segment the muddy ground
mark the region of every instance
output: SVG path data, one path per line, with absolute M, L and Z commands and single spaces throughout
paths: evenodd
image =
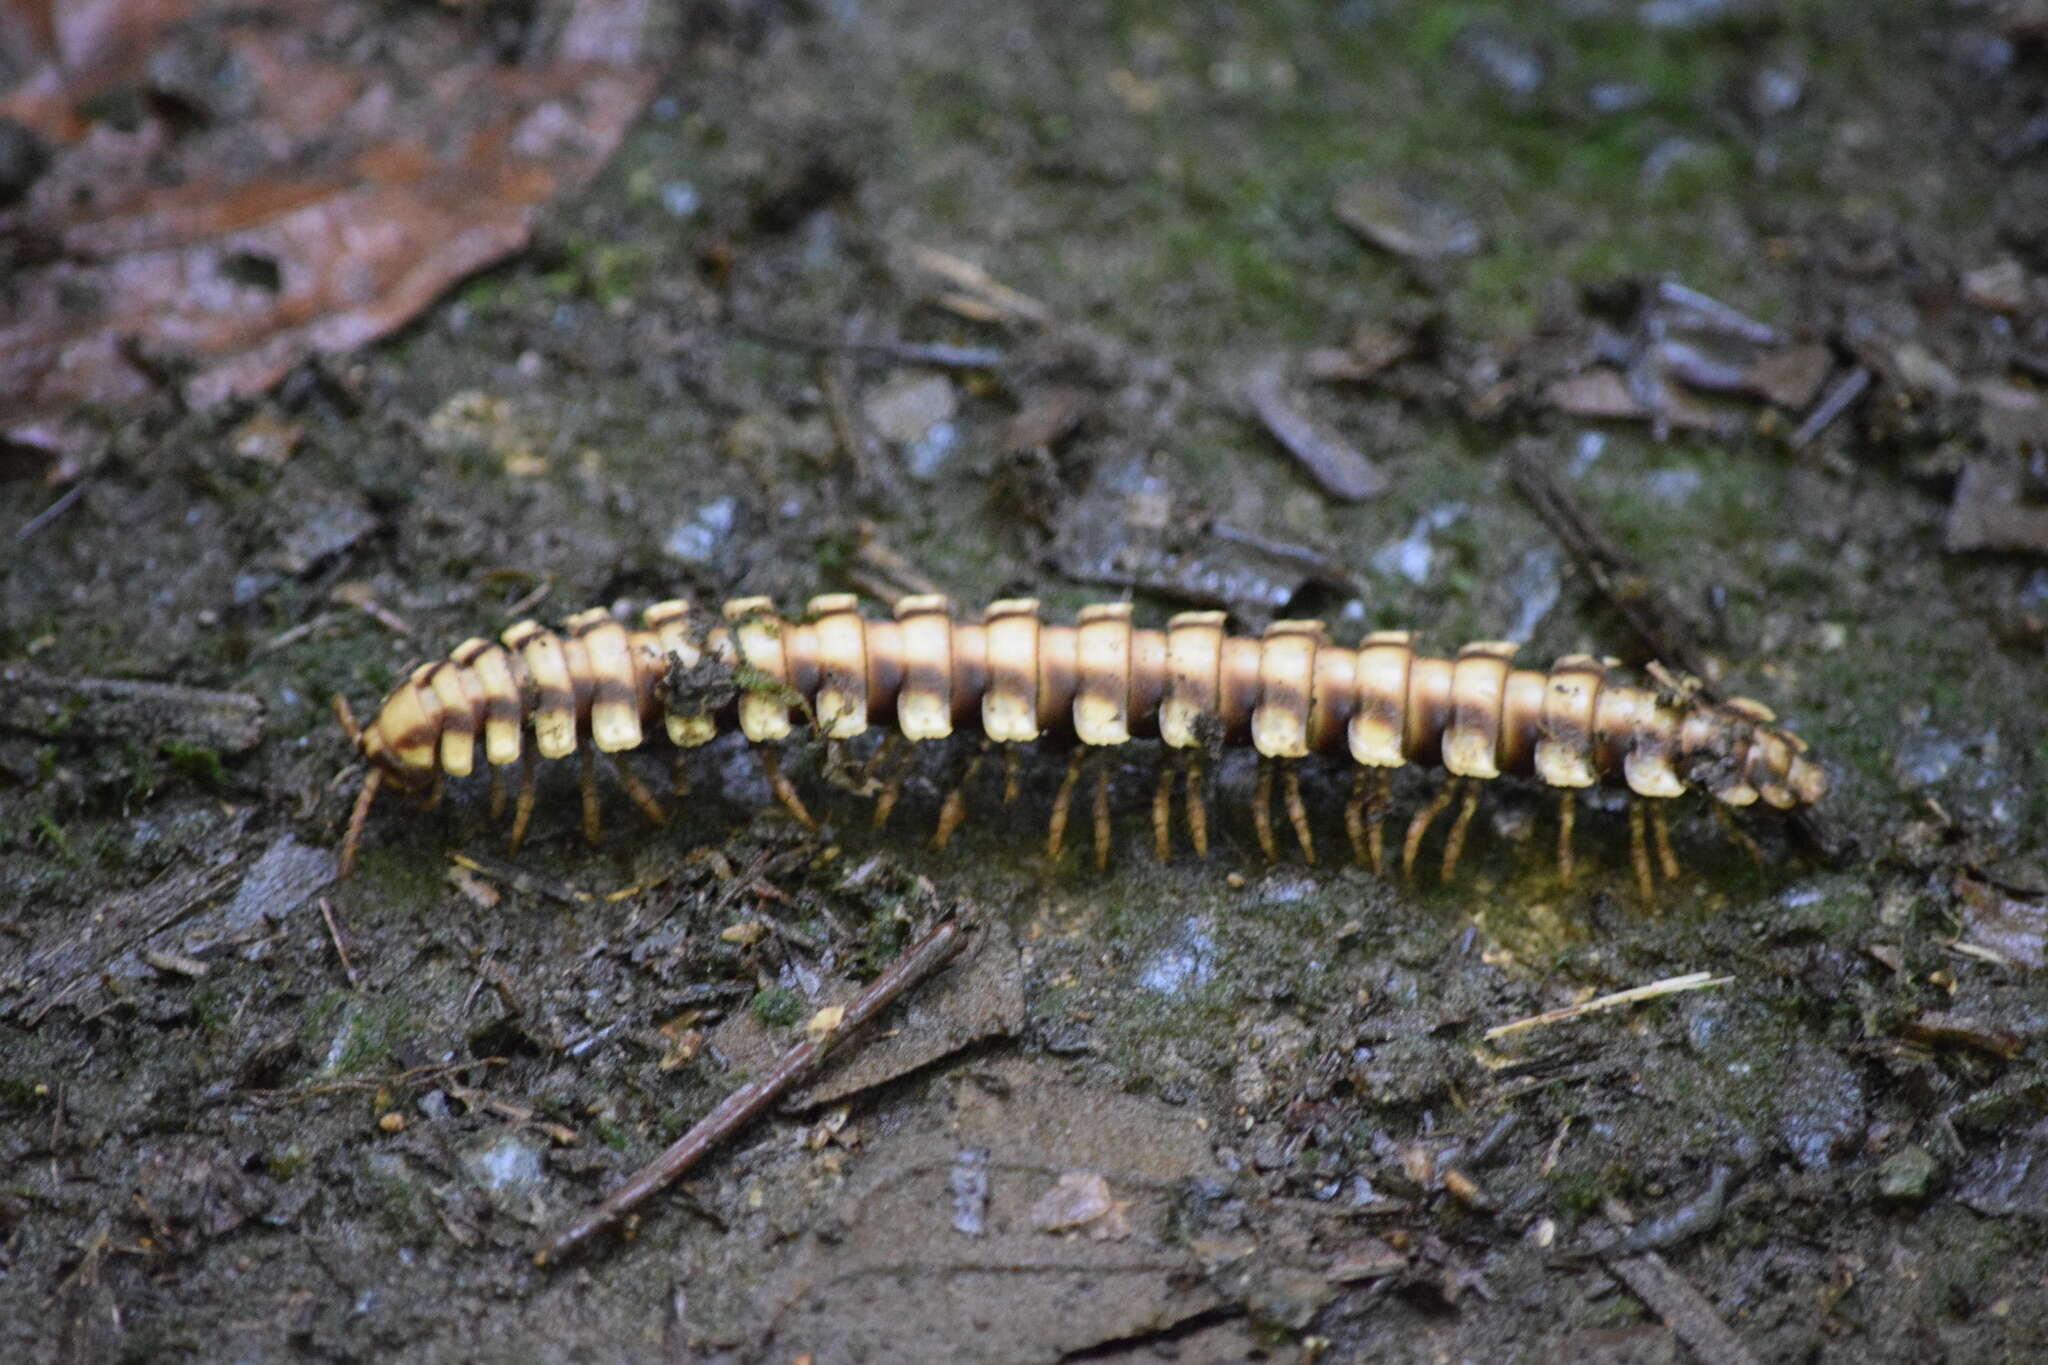
M 594 189 L 548 210 L 529 252 L 447 296 L 393 343 L 300 369 L 263 403 L 118 416 L 80 497 L 0 556 L 0 658 L 56 689 L 56 710 L 13 707 L 0 751 L 0 1350 L 10 1359 L 1302 1360 L 2023 1359 L 2048 1334 L 2044 650 L 2048 560 L 2025 551 L 2047 208 L 2040 18 L 1971 2 L 939 6 L 693 6 L 651 109 Z M 1561 883 L 1541 793 L 1492 783 L 1456 877 L 1400 884 L 1342 864 L 1342 772 L 1308 775 L 1320 862 L 1259 857 L 1245 759 L 1219 765 L 1209 859 L 1149 857 L 1153 753 L 1117 751 L 1114 859 L 1097 873 L 1083 835 L 1050 865 L 1039 840 L 1062 760 L 1033 757 L 1011 809 L 988 774 L 951 849 L 923 842 L 966 747 L 930 756 L 883 833 L 804 746 L 789 763 L 826 828 L 798 830 L 733 740 L 692 756 L 690 796 L 657 832 L 609 785 L 603 847 L 579 839 L 573 768 L 549 775 L 533 837 L 512 856 L 468 786 L 430 813 L 382 801 L 353 880 L 331 880 L 354 783 L 329 693 L 367 709 L 414 661 L 529 612 L 854 590 L 878 602 L 925 580 L 969 604 L 1029 593 L 1056 612 L 1127 595 L 1147 623 L 1206 600 L 1243 623 L 1316 615 L 1344 641 L 1377 626 L 1646 659 L 1628 610 L 1662 591 L 1717 687 L 1766 700 L 1825 758 L 1837 859 L 1760 816 L 1761 871 L 1690 805 L 1675 830 L 1684 876 L 1639 904 L 1620 805 L 1581 813 L 1577 879 Z M 642 1164 L 948 908 L 974 917 L 972 949 L 785 1110 L 747 1130 L 615 1238 L 552 1270 L 531 1264 L 535 1240 Z M 1672 395 L 1600 421 L 1571 387 L 1609 336 L 1656 341 L 1660 280 L 1700 290 L 1775 330 L 1764 352 L 1822 346 L 1827 381 L 1795 402 Z M 1262 428 L 1245 381 L 1277 364 L 1283 401 L 1377 463 L 1384 492 L 1336 498 Z M 1517 448 L 1568 490 L 1636 567 L 1602 593 L 1509 478 Z M 1965 469 L 2022 485 L 2006 550 L 1950 551 L 1950 502 Z M 1496 1025 L 1696 971 L 1709 987 L 1489 1039 Z M 240 702 L 82 690 L 80 679 L 150 679 L 260 700 L 260 740 Z M 10 537 L 57 494 L 28 478 L 0 485 Z M 1870 386 L 1815 432 L 1801 422 L 1860 366 Z

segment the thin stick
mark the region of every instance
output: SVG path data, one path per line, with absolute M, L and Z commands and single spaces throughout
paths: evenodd
M 1704 649 L 1696 642 L 1702 627 L 1667 593 L 1650 578 L 1640 564 L 1599 528 L 1571 491 L 1553 477 L 1529 448 L 1523 448 L 1510 456 L 1509 477 L 1605 599 L 1613 606 L 1653 655 L 1684 670 L 1694 678 L 1707 678 Z
M 14 537 L 16 543 L 26 541 L 69 509 L 84 493 L 87 485 L 86 480 L 81 479 L 49 506 L 18 528 Z
M 1735 979 L 1728 976 L 1717 977 L 1708 972 L 1702 971 L 1664 979 L 1653 983 L 1593 998 L 1579 1004 L 1545 1012 L 1490 1029 L 1482 1036 L 1489 1041 L 1531 1028 L 1550 1025 L 1594 1013 L 1671 994 L 1721 986 Z
M 1861 397 L 1872 381 L 1873 376 L 1867 368 L 1859 365 L 1834 384 L 1815 406 L 1788 440 L 1789 447 L 1795 451 L 1801 450 L 1815 439 Z
M 656 1159 L 630 1178 L 598 1206 L 546 1240 L 534 1253 L 535 1265 L 548 1266 L 607 1228 L 676 1179 L 774 1103 L 799 1078 L 856 1029 L 882 1011 L 904 991 L 934 973 L 961 949 L 966 926 L 957 915 L 948 915 L 848 1003 L 838 1025 L 832 1032 L 803 1040 L 787 1051 L 767 1075 L 733 1092 Z
M 340 962 L 351 989 L 360 990 L 358 975 L 351 962 L 330 901 L 324 896 L 319 898 L 318 903 Z

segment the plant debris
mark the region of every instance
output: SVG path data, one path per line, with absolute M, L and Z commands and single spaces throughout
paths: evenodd
M 108 22 L 92 26 L 53 23 L 49 0 L 9 0 L 0 10 L 0 31 L 17 43 L 4 65 L 30 74 L 0 100 L 0 115 L 50 148 L 47 163 L 0 217 L 0 234 L 44 242 L 47 256 L 17 275 L 0 341 L 0 399 L 10 439 L 35 445 L 83 405 L 131 403 L 167 386 L 195 408 L 263 391 L 306 355 L 347 351 L 395 330 L 453 282 L 523 247 L 539 205 L 594 175 L 638 112 L 652 85 L 632 35 L 645 14 L 641 0 L 581 0 L 554 51 L 524 65 L 503 65 L 465 48 L 454 16 L 394 28 L 387 43 L 347 44 L 344 33 L 388 22 L 373 5 L 286 0 L 193 23 L 184 4 L 102 7 Z M 92 121 L 79 113 L 125 89 L 145 95 L 137 122 Z M 318 11 L 328 37 L 316 42 L 307 21 Z

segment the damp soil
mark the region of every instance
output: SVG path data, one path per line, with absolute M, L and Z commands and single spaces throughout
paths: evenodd
M 1972 271 L 2046 269 L 2040 26 L 1973 4 L 862 4 L 691 6 L 651 109 L 593 188 L 547 209 L 528 252 L 446 296 L 394 342 L 296 370 L 267 400 L 200 413 L 99 414 L 106 442 L 77 500 L 0 555 L 0 660 L 68 701 L 8 712 L 0 761 L 0 1349 L 9 1359 L 1809 1359 L 2017 1359 L 2048 1335 L 2045 637 L 2048 559 L 1943 547 L 1957 471 L 1999 444 L 1984 415 L 2025 386 L 2026 300 L 1970 301 Z M 581 841 L 574 770 L 547 774 L 533 836 L 510 855 L 474 782 L 431 809 L 380 801 L 354 878 L 332 880 L 355 777 L 328 695 L 368 708 L 414 662 L 526 613 L 836 591 L 1042 597 L 1050 613 L 1127 595 L 1150 624 L 1189 603 L 1458 641 L 1523 636 L 1535 657 L 1647 650 L 1510 480 L 1509 450 L 1532 451 L 1685 619 L 1718 688 L 1766 700 L 1827 763 L 1836 858 L 1759 816 L 1760 869 L 1691 807 L 1674 830 L 1683 875 L 1640 904 L 1619 804 L 1580 811 L 1576 878 L 1561 882 L 1542 793 L 1490 783 L 1454 877 L 1378 878 L 1342 859 L 1343 772 L 1306 774 L 1319 861 L 1258 856 L 1248 760 L 1214 764 L 1210 856 L 1150 857 L 1155 755 L 1136 743 L 1110 755 L 1113 856 L 1096 871 L 1084 815 L 1057 863 L 1041 843 L 1062 757 L 1027 755 L 1014 805 L 985 765 L 951 847 L 924 844 L 969 746 L 925 755 L 880 833 L 840 763 L 800 745 L 786 763 L 824 827 L 799 830 L 731 739 L 693 753 L 663 830 L 606 783 L 602 846 Z M 1739 398 L 1711 432 L 1562 413 L 1546 387 L 1659 280 L 1698 289 L 1878 380 L 1838 421 L 1795 443 L 1802 414 Z M 533 1244 L 640 1166 L 948 908 L 973 916 L 975 950 L 884 1019 L 878 1035 L 578 1258 L 538 1269 Z M 1345 345 L 1402 358 L 1362 381 L 1289 380 L 1288 398 L 1385 475 L 1376 496 L 1338 498 L 1259 424 L 1246 377 Z M 1498 1025 L 1694 972 L 1704 987 L 1492 1037 Z M 165 689 L 111 711 L 95 680 L 140 680 L 258 699 L 259 742 L 242 701 Z M 27 479 L 0 484 L 0 525 L 25 526 L 55 494 Z M 250 423 L 293 431 L 282 458 L 250 458 Z M 1362 234 L 1334 206 L 1407 219 Z M 639 774 L 665 792 L 669 757 L 650 745 Z M 1398 822 L 1428 796 L 1419 776 L 1397 789 Z

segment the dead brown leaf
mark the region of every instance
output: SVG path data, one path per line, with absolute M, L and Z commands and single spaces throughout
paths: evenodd
M 9 318 L 0 328 L 0 396 L 10 438 L 35 445 L 56 439 L 59 419 L 85 404 L 123 404 L 170 384 L 194 407 L 261 391 L 308 354 L 346 351 L 393 331 L 454 281 L 522 247 L 545 201 L 588 180 L 610 154 L 650 92 L 652 75 L 635 63 L 642 0 L 582 0 L 552 56 L 522 67 L 492 63 L 454 13 L 415 19 L 387 42 L 348 44 L 348 35 L 391 22 L 375 5 L 283 0 L 200 14 L 185 0 L 0 1 L 0 46 L 27 77 L 0 97 L 0 115 L 20 123 L 54 149 L 50 164 L 17 205 L 0 212 L 0 237 L 35 244 L 34 262 L 17 274 Z M 121 90 L 142 95 L 134 117 L 90 123 L 78 112 Z

